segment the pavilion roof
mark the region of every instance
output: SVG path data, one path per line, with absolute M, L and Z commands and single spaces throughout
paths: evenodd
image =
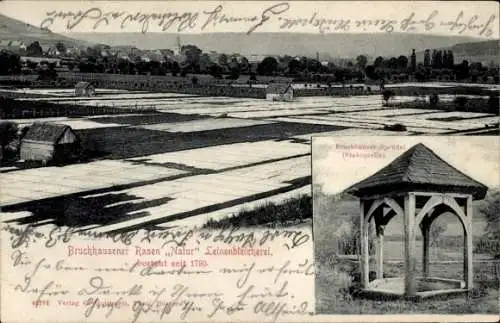
M 347 189 L 347 192 L 357 196 L 366 196 L 378 194 L 398 189 L 405 191 L 418 190 L 422 191 L 445 192 L 472 194 L 475 199 L 480 199 L 484 198 L 488 188 L 483 184 L 477 181 L 451 165 L 422 143 L 419 143 L 411 148 L 395 159 L 389 164 L 367 178 L 353 185 Z

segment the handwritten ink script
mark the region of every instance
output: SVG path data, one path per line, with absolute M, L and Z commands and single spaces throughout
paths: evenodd
M 1 230 L 10 233 L 11 248 L 29 247 L 30 243 L 42 243 L 46 248 L 51 248 L 59 244 L 66 244 L 75 239 L 81 238 L 89 240 L 100 239 L 129 246 L 136 240 L 140 243 L 151 244 L 159 244 L 163 248 L 171 245 L 181 247 L 194 241 L 198 244 L 202 241 L 222 244 L 245 248 L 258 246 L 262 247 L 279 240 L 286 249 L 297 248 L 311 241 L 311 236 L 307 231 L 294 229 L 285 229 L 277 230 L 267 229 L 257 232 L 242 229 L 232 226 L 227 226 L 214 231 L 200 230 L 193 228 L 184 228 L 169 230 L 135 230 L 123 232 L 100 233 L 89 230 L 83 231 L 67 227 L 56 227 L 46 232 L 36 230 L 34 226 L 30 224 L 23 226 L 16 226 L 5 224 Z
M 62 311 L 73 321 L 145 322 L 190 320 L 201 321 L 230 321 L 252 317 L 260 321 L 276 321 L 312 315 L 314 308 L 314 265 L 312 261 L 312 243 L 309 230 L 244 230 L 230 227 L 218 230 L 187 229 L 156 231 L 139 230 L 126 233 L 101 235 L 89 232 L 84 233 L 60 228 L 42 230 L 29 226 L 4 225 L 0 234 L 2 241 L 2 291 L 17 308 L 25 308 L 36 317 L 42 317 L 47 321 L 56 320 Z M 7 321 L 19 314 L 5 306 L 3 314 Z
M 50 29 L 54 24 L 62 22 L 67 30 L 74 30 L 78 25 L 89 24 L 91 30 L 96 30 L 106 26 L 115 25 L 122 29 L 129 27 L 138 28 L 141 33 L 146 33 L 155 25 L 155 31 L 168 31 L 177 32 L 190 31 L 201 32 L 206 30 L 211 26 L 215 32 L 219 27 L 226 28 L 235 26 L 244 27 L 247 34 L 262 30 L 264 26 L 270 25 L 276 30 L 291 31 L 315 30 L 320 33 L 349 32 L 371 32 L 380 31 L 389 33 L 396 32 L 428 32 L 440 28 L 447 32 L 460 35 L 467 33 L 472 36 L 492 37 L 496 27 L 497 14 L 492 14 L 485 16 L 460 11 L 455 14 L 453 19 L 443 18 L 439 10 L 431 10 L 426 14 L 417 14 L 413 12 L 399 19 L 393 19 L 386 17 L 368 17 L 360 19 L 323 14 L 319 12 L 313 12 L 306 16 L 298 16 L 290 14 L 295 4 L 291 2 L 280 2 L 264 8 L 257 14 L 239 14 L 230 13 L 224 5 L 220 4 L 212 8 L 196 11 L 169 11 L 149 12 L 107 11 L 98 7 L 94 7 L 77 10 L 66 10 L 60 9 L 47 11 L 41 23 L 41 28 Z

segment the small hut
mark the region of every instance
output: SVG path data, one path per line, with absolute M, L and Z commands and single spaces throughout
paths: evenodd
M 91 83 L 82 81 L 82 82 L 77 83 L 75 86 L 75 96 L 94 96 L 95 94 L 95 88 Z
M 31 161 L 41 161 L 45 164 L 50 162 L 61 163 L 76 158 L 80 151 L 81 146 L 79 137 L 74 132 L 70 126 L 66 125 L 50 123 L 34 123 L 29 129 L 21 141 L 20 156 L 20 160 Z
M 382 91 L 385 87 L 384 86 L 384 80 L 382 79 L 372 79 L 366 78 L 364 82 L 363 87 L 364 92 L 369 92 L 373 93 L 374 92 L 378 92 Z
M 266 89 L 266 98 L 267 100 L 276 101 L 286 101 L 288 102 L 293 100 L 294 95 L 294 91 L 293 86 L 289 83 L 270 83 Z

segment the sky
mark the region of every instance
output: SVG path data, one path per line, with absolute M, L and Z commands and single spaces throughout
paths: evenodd
M 423 143 L 448 163 L 478 181 L 490 187 L 498 187 L 500 183 L 500 137 L 496 136 L 414 136 L 375 136 L 371 137 L 363 136 L 349 136 L 345 137 L 325 136 L 313 137 L 312 148 L 312 165 L 313 185 L 318 185 L 324 194 L 331 195 L 339 193 L 351 185 L 366 178 L 387 165 L 404 152 L 416 144 Z M 373 145 L 378 148 L 382 144 L 386 146 L 385 150 L 376 149 L 364 150 L 378 153 L 371 155 L 377 158 L 345 158 L 343 153 L 348 150 L 338 148 L 336 144 L 354 144 Z
M 417 24 L 411 32 L 441 35 L 459 35 L 490 39 L 499 39 L 499 5 L 494 1 L 415 1 L 293 1 L 287 2 L 273 1 L 94 1 L 43 1 L 5 0 L 0 2 L 0 13 L 39 27 L 45 19 L 45 26 L 54 32 L 61 33 L 69 32 L 67 27 L 68 19 L 73 14 L 95 8 L 70 30 L 73 32 L 139 32 L 145 29 L 150 32 L 163 30 L 151 16 L 152 13 L 175 14 L 184 17 L 185 24 L 191 23 L 190 28 L 179 29 L 179 20 L 163 31 L 177 33 L 228 32 L 247 32 L 265 16 L 269 19 L 256 28 L 253 32 L 278 32 L 339 33 L 346 32 L 355 33 L 378 32 L 408 32 L 402 25 L 406 18 L 412 17 L 413 21 L 422 21 L 434 27 L 426 31 L 423 24 Z M 101 21 L 99 27 L 93 28 L 99 17 L 118 12 L 123 14 L 117 18 Z M 149 24 L 139 18 L 131 22 L 129 18 L 122 24 L 124 18 L 130 14 L 134 17 L 137 12 L 145 14 Z M 246 21 L 214 23 L 223 16 L 227 18 L 248 19 Z M 215 16 L 208 12 L 218 11 L 218 19 L 209 20 Z M 461 23 L 450 29 L 449 22 Z M 467 22 L 473 22 L 466 28 Z M 247 21 L 253 18 L 259 20 Z

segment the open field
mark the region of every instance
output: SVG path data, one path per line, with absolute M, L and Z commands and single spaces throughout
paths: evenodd
M 220 219 L 244 209 L 254 208 L 269 201 L 278 202 L 310 191 L 310 139 L 312 135 L 389 135 L 498 133 L 498 129 L 485 129 L 485 125 L 500 121 L 498 116 L 468 112 L 446 112 L 434 110 L 383 108 L 380 95 L 349 97 L 301 97 L 290 103 L 275 102 L 243 98 L 203 97 L 179 94 L 97 90 L 97 96 L 90 98 L 72 98 L 72 90 L 23 89 L 24 94 L 44 94 L 41 98 L 18 98 L 25 100 L 84 106 L 124 108 L 139 106 L 151 107 L 155 112 L 75 117 L 55 117 L 42 120 L 70 125 L 82 139 L 91 159 L 75 165 L 27 169 L 20 163 L 2 166 L 2 187 L 10 187 L 1 194 L 2 219 L 21 223 L 52 224 L 75 226 L 83 230 L 91 228 L 104 232 L 143 227 L 153 228 L 188 224 L 201 226 L 209 219 Z M 384 126 L 402 122 L 408 127 L 406 132 L 385 131 Z M 39 118 L 13 120 L 19 123 L 29 125 Z M 31 214 L 15 213 L 28 210 Z M 396 100 L 411 100 L 408 96 Z M 87 212 L 88 216 L 78 217 L 82 213 Z

